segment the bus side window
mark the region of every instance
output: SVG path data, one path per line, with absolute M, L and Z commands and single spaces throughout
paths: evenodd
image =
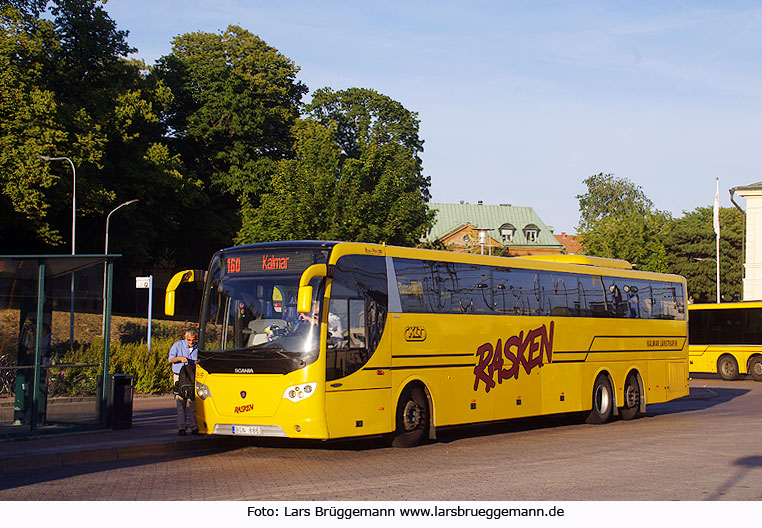
M 743 339 L 743 344 L 762 344 L 762 309 L 756 308 L 744 310 L 745 324 Z

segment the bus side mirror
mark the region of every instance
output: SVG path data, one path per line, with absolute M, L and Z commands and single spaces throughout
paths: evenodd
M 166 288 L 165 295 L 165 315 L 169 316 L 173 316 L 175 311 L 175 291 L 181 282 L 203 282 L 205 274 L 204 270 L 184 270 L 175 274 L 170 280 Z
M 313 287 L 308 285 L 299 288 L 298 296 L 297 311 L 300 313 L 310 313 L 312 310 L 312 305 Z
M 165 315 L 169 316 L 173 316 L 175 311 L 175 290 L 171 291 L 166 291 L 165 296 Z
M 299 286 L 297 304 L 297 311 L 300 313 L 311 313 L 312 307 L 313 288 L 308 284 L 315 278 L 328 276 L 328 266 L 325 264 L 315 264 L 308 267 L 303 273 L 300 279 Z

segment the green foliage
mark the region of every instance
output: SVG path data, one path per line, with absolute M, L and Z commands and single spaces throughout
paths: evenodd
M 577 229 L 585 254 L 602 257 L 623 259 L 632 263 L 639 269 L 647 271 L 664 272 L 668 271 L 667 254 L 663 241 L 668 238 L 671 224 L 671 214 L 654 209 L 652 202 L 646 197 L 641 188 L 627 179 L 617 178 L 613 175 L 600 173 L 583 180 L 588 189 L 587 193 L 577 196 L 580 204 L 580 223 Z
M 125 344 L 133 344 L 145 341 L 147 334 L 147 324 L 143 324 L 130 322 L 127 322 L 119 326 L 119 342 Z M 162 340 L 174 338 L 178 335 L 177 327 L 154 321 L 151 328 L 152 334 L 152 341 L 155 339 Z
M 152 337 L 152 345 L 150 353 L 144 341 L 125 343 L 111 343 L 110 348 L 109 373 L 128 374 L 132 376 L 135 389 L 138 393 L 154 394 L 172 391 L 172 374 L 171 367 L 167 359 L 170 347 L 177 340 L 176 337 Z M 89 367 L 54 367 L 50 369 L 52 387 L 57 395 L 76 395 L 94 392 L 97 379 L 101 376 L 102 368 L 95 366 Z M 59 356 L 56 360 L 56 364 L 101 364 L 103 360 L 103 341 L 99 340 L 94 342 L 77 346 Z
M 294 63 L 255 35 L 237 26 L 229 26 L 224 32 L 217 34 L 199 32 L 180 35 L 173 40 L 172 54 L 159 59 L 157 73 L 176 95 L 167 122 L 182 141 L 181 151 L 193 172 L 199 175 L 209 175 L 211 184 L 216 190 L 238 196 L 256 197 L 267 187 L 272 165 L 269 161 L 280 159 L 290 154 L 292 141 L 289 132 L 298 115 L 299 101 L 308 88 L 294 78 L 299 70 Z
M 192 227 L 198 229 L 193 211 L 196 204 L 207 202 L 199 181 L 187 177 L 182 159 L 168 147 L 165 117 L 174 99 L 168 87 L 149 72 L 143 63 L 125 58 L 133 49 L 126 43 L 127 32 L 118 30 L 99 1 L 92 0 L 16 1 L 1 8 L 0 57 L 0 205 L 7 214 L 0 226 L 0 240 L 13 246 L 17 252 L 46 253 L 69 241 L 72 200 L 72 169 L 66 161 L 41 161 L 38 156 L 70 157 L 76 168 L 77 232 L 102 232 L 105 215 L 118 204 L 136 198 L 141 202 L 121 213 L 111 232 L 117 251 L 125 254 L 128 267 L 140 266 L 163 257 L 155 249 Z M 77 253 L 102 253 L 103 238 L 78 236 Z M 49 2 L 53 20 L 38 18 Z M 192 252 L 179 245 L 179 257 Z
M 624 259 L 636 264 L 638 269 L 679 274 L 687 278 L 688 294 L 698 302 L 714 302 L 716 298 L 716 250 L 711 207 L 700 207 L 674 220 L 669 214 L 655 209 L 640 187 L 625 179 L 616 178 L 612 175 L 599 174 L 584 180 L 589 192 L 579 196 L 581 217 L 578 230 L 586 254 Z M 720 246 L 721 297 L 726 302 L 741 294 L 743 270 L 743 213 L 733 208 L 722 208 L 720 212 L 721 233 Z
M 164 338 L 152 339 L 150 353 L 145 342 L 112 345 L 110 368 L 110 373 L 115 372 L 132 375 L 134 379 L 135 390 L 139 393 L 153 394 L 165 392 L 171 392 L 173 384 L 171 367 L 167 359 L 169 350 L 176 338 Z
M 44 21 L 37 21 L 27 12 L 8 6 L 1 8 L 0 31 L 0 204 L 6 215 L 0 230 L 0 235 L 6 235 L 11 241 L 22 240 L 30 235 L 48 244 L 57 244 L 63 240 L 50 220 L 51 202 L 49 196 L 58 178 L 48 173 L 46 165 L 36 157 L 51 151 L 55 145 L 66 140 L 68 135 L 57 119 L 57 106 L 53 92 L 45 86 L 43 80 L 47 51 L 55 46 L 51 23 Z
M 252 203 L 244 203 L 242 228 L 236 240 L 240 243 L 268 240 L 315 239 L 378 242 L 410 246 L 416 245 L 431 225 L 433 215 L 427 208 L 430 180 L 422 175 L 422 165 L 419 156 L 423 142 L 418 136 L 418 120 L 416 114 L 405 109 L 397 102 L 375 91 L 356 88 L 335 93 L 328 89 L 318 90 L 308 110 L 312 116 L 297 123 L 294 130 L 296 159 L 278 161 L 269 192 L 263 196 L 259 208 Z
M 665 241 L 670 271 L 685 276 L 688 284 L 688 294 L 694 297 L 696 302 L 716 302 L 716 238 L 713 228 L 713 208 L 708 206 L 698 208 L 673 221 L 670 235 Z M 734 294 L 740 295 L 742 291 L 743 258 L 743 214 L 735 208 L 720 208 L 721 235 L 720 240 L 720 274 L 721 296 L 723 300 L 728 301 L 733 299 Z

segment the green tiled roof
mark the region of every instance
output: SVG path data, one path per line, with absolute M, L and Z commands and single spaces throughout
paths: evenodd
M 758 182 L 743 186 L 739 186 L 732 189 L 731 190 L 735 191 L 756 190 L 762 190 L 762 182 Z
M 437 211 L 436 222 L 426 238 L 431 241 L 435 241 L 467 223 L 477 228 L 489 228 L 488 235 L 497 241 L 501 241 L 500 227 L 506 224 L 511 224 L 515 229 L 513 240 L 508 246 L 563 247 L 555 238 L 551 230 L 540 218 L 531 207 L 505 205 L 483 205 L 463 203 L 459 204 L 429 203 L 429 208 Z M 525 227 L 533 224 L 539 229 L 538 242 L 528 242 L 525 237 L 524 232 Z

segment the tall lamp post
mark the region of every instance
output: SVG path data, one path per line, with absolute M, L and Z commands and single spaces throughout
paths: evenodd
M 105 229 L 104 252 L 104 256 L 108 254 L 109 232 L 109 224 L 111 215 L 121 208 L 139 201 L 137 198 L 129 201 L 122 203 L 110 211 L 107 216 Z M 103 312 L 102 335 L 105 334 L 105 321 L 106 285 L 107 265 L 104 261 L 103 296 L 104 307 Z
M 71 223 L 72 239 L 71 256 L 76 255 L 76 172 L 74 163 L 69 157 L 54 157 L 38 155 L 38 158 L 47 162 L 54 161 L 68 161 L 72 169 L 72 221 Z M 74 272 L 72 272 L 70 286 L 70 349 L 73 349 L 74 339 Z

